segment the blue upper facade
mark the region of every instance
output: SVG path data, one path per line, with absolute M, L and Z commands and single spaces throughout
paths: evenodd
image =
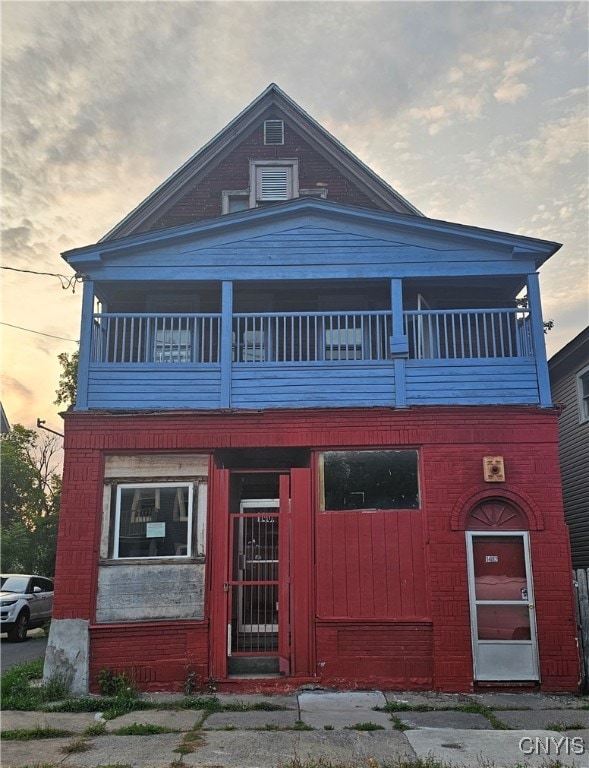
M 556 243 L 429 219 L 347 150 L 274 84 L 270 87 L 95 245 L 67 252 L 63 257 L 84 279 L 77 409 L 133 410 L 302 408 L 307 407 L 527 404 L 551 405 L 537 270 L 560 246 Z
M 524 404 L 551 405 L 537 274 L 538 267 L 558 249 L 559 244 L 409 215 L 301 198 L 190 224 L 111 240 L 63 254 L 70 265 L 85 277 L 77 409 L 135 410 L 156 409 L 250 409 L 311 407 Z M 524 291 L 528 298 L 524 307 L 515 299 Z

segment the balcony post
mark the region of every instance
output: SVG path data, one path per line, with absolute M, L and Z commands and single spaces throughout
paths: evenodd
M 403 303 L 402 280 L 394 277 L 391 282 L 392 335 L 390 341 L 390 350 L 393 360 L 395 376 L 395 407 L 406 407 L 406 359 L 408 355 L 408 338 L 404 332 L 403 319 Z
M 550 407 L 552 403 L 549 375 L 546 353 L 544 331 L 538 273 L 532 273 L 527 276 L 527 288 L 532 337 L 533 341 L 539 393 L 539 402 L 541 407 Z
M 77 379 L 76 410 L 83 411 L 88 410 L 88 393 L 90 360 L 92 351 L 94 302 L 94 281 L 86 280 L 83 284 L 83 288 L 81 321 L 78 370 Z
M 221 381 L 220 408 L 229 408 L 231 403 L 231 390 L 233 343 L 232 329 L 233 321 L 233 283 L 230 281 L 222 281 L 222 307 L 221 330 L 220 347 Z

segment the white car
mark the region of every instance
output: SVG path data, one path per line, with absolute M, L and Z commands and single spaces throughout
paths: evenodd
M 33 575 L 9 574 L 1 574 L 0 579 L 0 632 L 8 632 L 8 640 L 12 642 L 21 642 L 26 639 L 28 629 L 40 627 L 50 621 L 52 614 L 54 590 L 53 580 L 47 578 Z

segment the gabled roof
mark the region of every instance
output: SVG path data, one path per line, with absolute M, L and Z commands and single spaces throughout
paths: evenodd
M 286 122 L 359 188 L 385 210 L 397 213 L 419 216 L 424 215 L 375 173 L 326 130 L 275 84 L 270 84 L 258 97 L 121 221 L 102 238 L 100 242 L 121 238 L 144 230 L 167 210 L 190 188 L 206 177 L 211 170 L 261 122 L 269 116 L 282 115 Z
M 133 252 L 149 253 L 172 247 L 181 254 L 192 248 L 203 249 L 219 243 L 241 243 L 245 238 L 258 237 L 270 232 L 284 231 L 303 226 L 327 227 L 349 233 L 369 231 L 370 235 L 388 238 L 394 243 L 398 241 L 420 243 L 423 248 L 425 242 L 438 251 L 442 262 L 445 254 L 445 243 L 452 239 L 457 244 L 451 248 L 474 249 L 480 253 L 483 249 L 500 248 L 513 260 L 531 263 L 537 269 L 561 247 L 559 243 L 520 235 L 438 220 L 346 205 L 325 200 L 300 198 L 279 204 L 208 219 L 177 227 L 140 233 L 108 242 L 103 240 L 93 245 L 72 249 L 62 253 L 63 259 L 75 269 L 91 272 L 92 268 L 107 260 L 116 259 Z

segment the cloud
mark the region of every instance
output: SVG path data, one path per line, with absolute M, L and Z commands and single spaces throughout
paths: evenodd
M 525 58 L 518 56 L 512 58 L 505 63 L 503 71 L 503 76 L 501 81 L 494 92 L 495 99 L 499 102 L 514 104 L 528 94 L 529 87 L 526 83 L 522 82 L 519 76 L 531 68 L 537 63 L 537 58 Z

